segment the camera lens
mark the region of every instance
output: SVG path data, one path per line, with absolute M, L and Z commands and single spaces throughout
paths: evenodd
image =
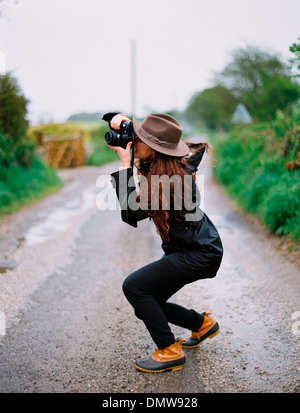
M 117 131 L 111 128 L 112 129 L 107 132 L 106 131 L 105 137 L 104 137 L 107 144 L 111 146 L 119 146 L 125 148 L 126 148 L 128 142 L 133 142 L 135 138 L 135 133 L 133 129 L 133 123 L 131 122 L 122 122 L 120 126 L 120 130 Z
M 120 134 L 113 131 L 108 131 L 105 135 L 105 140 L 108 145 L 115 146 L 119 146 L 120 138 Z

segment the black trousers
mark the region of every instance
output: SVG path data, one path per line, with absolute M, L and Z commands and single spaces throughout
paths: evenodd
M 175 253 L 163 257 L 159 260 L 154 262 L 139 269 L 128 276 L 123 283 L 123 291 L 126 297 L 135 310 L 135 315 L 143 321 L 157 347 L 162 348 L 170 346 L 175 342 L 175 338 L 168 323 L 170 323 L 196 332 L 201 326 L 204 320 L 204 316 L 192 309 L 187 309 L 181 306 L 167 301 L 170 297 L 187 284 L 203 278 L 211 278 L 217 272 L 205 271 L 191 269 L 184 261 L 181 256 Z

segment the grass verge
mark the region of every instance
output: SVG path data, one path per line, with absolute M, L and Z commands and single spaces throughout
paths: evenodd
M 56 173 L 54 169 L 45 164 L 41 159 L 36 158 L 30 168 L 22 168 L 14 165 L 8 168 L 0 168 L 0 217 L 17 211 L 22 207 L 30 204 L 41 199 L 57 190 L 63 186 L 63 183 Z
M 218 162 L 214 173 L 224 186 L 228 194 L 246 211 L 260 218 L 272 232 L 278 235 L 284 235 L 300 246 L 300 169 L 291 170 L 287 169 L 290 159 L 284 155 L 284 140 L 275 136 L 270 129 L 266 129 L 264 125 L 236 129 L 227 134 L 211 134 L 210 137 L 216 152 Z

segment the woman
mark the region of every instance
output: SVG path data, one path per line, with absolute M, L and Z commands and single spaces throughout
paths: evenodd
M 112 174 L 114 184 L 122 210 L 122 220 L 137 228 L 137 222 L 146 218 L 152 219 L 161 238 L 164 257 L 130 274 L 123 283 L 124 294 L 133 307 L 137 317 L 143 321 L 157 347 L 151 358 L 136 361 L 135 366 L 139 370 L 149 372 L 161 372 L 167 370 L 180 370 L 184 367 L 185 357 L 182 348 L 194 348 L 207 338 L 211 338 L 219 333 L 219 324 L 210 316 L 210 312 L 200 313 L 166 301 L 175 293 L 185 285 L 200 279 L 211 278 L 215 276 L 220 266 L 223 252 L 222 244 L 217 230 L 207 216 L 200 209 L 195 180 L 186 178 L 195 173 L 205 150 L 212 149 L 206 144 L 187 144 L 182 141 L 182 127 L 172 116 L 164 114 L 150 114 L 142 123 L 133 118 L 133 128 L 136 135 L 134 142 L 134 156 L 139 176 L 143 178 L 139 193 L 128 183 L 133 174 L 131 154 L 132 141 L 128 143 L 126 149 L 110 145 L 110 148 L 117 152 L 124 168 Z M 154 188 L 153 177 L 165 175 L 170 178 L 170 201 L 167 209 L 163 204 L 165 196 L 165 190 Z M 191 330 L 191 338 L 176 340 L 170 328 L 169 323 Z M 129 118 L 122 114 L 114 115 L 110 124 L 112 128 L 118 130 L 123 121 L 128 122 Z M 180 210 L 175 206 L 179 199 L 183 200 L 188 196 L 192 197 L 191 208 L 187 208 L 184 202 Z M 144 207 L 132 208 L 129 199 L 141 200 L 142 196 L 145 201 L 140 204 Z M 175 176 L 181 183 L 182 193 L 178 195 L 178 187 L 171 178 Z M 155 197 L 159 207 L 153 209 L 153 201 Z

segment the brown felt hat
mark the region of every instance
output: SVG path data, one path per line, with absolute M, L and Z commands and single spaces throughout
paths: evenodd
M 179 122 L 171 116 L 166 114 L 151 114 L 146 117 L 144 121 L 140 122 L 133 117 L 133 124 L 134 130 L 139 138 L 147 145 L 158 152 L 168 155 L 180 157 L 187 155 L 190 151 L 188 146 L 181 140 L 182 134 L 182 128 Z

